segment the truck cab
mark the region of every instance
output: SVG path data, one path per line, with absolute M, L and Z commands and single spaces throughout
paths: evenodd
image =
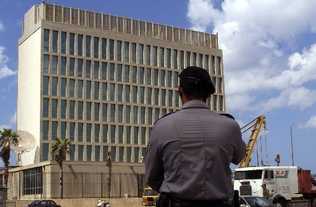
M 242 196 L 245 195 L 265 197 L 274 200 L 290 200 L 294 197 L 300 197 L 298 186 L 298 177 L 297 175 L 298 171 L 297 167 L 293 166 L 264 166 L 260 167 L 251 167 L 239 168 L 235 170 L 234 177 L 234 190 L 238 190 Z

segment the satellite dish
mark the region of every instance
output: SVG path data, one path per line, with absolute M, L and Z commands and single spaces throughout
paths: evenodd
M 17 153 L 18 157 L 17 163 L 20 164 L 21 160 L 21 155 L 22 153 L 30 151 L 34 149 L 36 145 L 36 141 L 33 135 L 30 133 L 26 131 L 22 130 L 18 130 L 17 132 L 18 138 L 18 142 L 15 146 L 15 144 L 11 144 L 11 148 Z
M 12 144 L 12 149 L 18 153 L 22 153 L 23 152 L 32 150 L 36 146 L 36 142 L 34 136 L 30 133 L 26 131 L 20 130 L 18 130 L 17 133 L 18 137 L 18 141 L 17 145 Z

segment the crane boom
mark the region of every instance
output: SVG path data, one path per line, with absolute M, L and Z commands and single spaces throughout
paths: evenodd
M 265 116 L 261 115 L 255 119 L 250 122 L 241 128 L 242 132 L 246 132 L 247 130 L 252 129 L 250 137 L 248 142 L 246 146 L 246 152 L 245 156 L 241 162 L 240 161 L 239 167 L 248 167 L 251 161 L 252 155 L 261 130 L 264 128 L 265 128 Z

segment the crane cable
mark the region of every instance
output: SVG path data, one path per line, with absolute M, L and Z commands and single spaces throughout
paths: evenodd
M 241 133 L 243 134 L 252 128 L 255 124 L 257 120 L 257 118 L 253 120 L 248 123 L 242 127 L 241 128 Z

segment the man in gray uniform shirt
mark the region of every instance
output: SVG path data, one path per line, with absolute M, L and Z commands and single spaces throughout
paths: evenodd
M 229 206 L 228 201 L 233 195 L 232 179 L 230 167 L 230 163 L 238 164 L 245 155 L 245 144 L 242 140 L 240 128 L 238 124 L 232 117 L 226 116 L 210 111 L 206 102 L 207 98 L 216 91 L 207 71 L 201 68 L 191 66 L 183 70 L 180 75 L 180 85 L 178 89 L 183 105 L 179 111 L 167 115 L 160 119 L 155 123 L 151 132 L 147 153 L 145 157 L 145 179 L 148 185 L 161 194 L 158 202 L 158 206 L 163 207 L 187 207 L 195 206 L 199 207 L 208 206 Z

